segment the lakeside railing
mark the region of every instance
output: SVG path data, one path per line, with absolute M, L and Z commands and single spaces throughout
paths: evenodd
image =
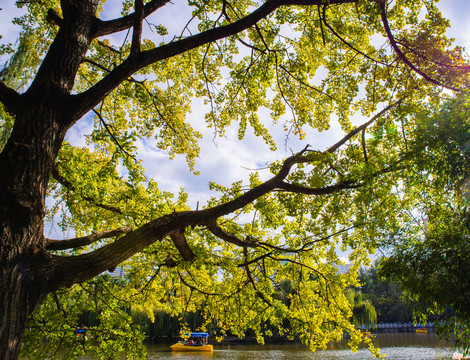
M 378 323 L 376 328 L 382 330 L 414 330 L 418 328 L 424 328 L 428 329 L 433 328 L 434 323 L 430 322 L 429 322 L 425 324 L 416 324 L 416 325 L 412 322 L 394 322 L 390 323 Z

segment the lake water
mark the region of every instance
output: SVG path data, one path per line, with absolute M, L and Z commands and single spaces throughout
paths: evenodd
M 215 345 L 213 354 L 201 353 L 172 353 L 167 345 L 155 345 L 148 348 L 149 354 L 148 359 L 157 360 L 163 359 L 184 360 L 202 360 L 206 359 L 219 360 L 265 360 L 269 359 L 282 360 L 345 360 L 371 360 L 375 358 L 365 349 L 359 349 L 356 354 L 347 348 L 347 340 L 328 345 L 328 350 L 312 352 L 307 348 L 300 344 L 274 345 Z M 381 349 L 381 353 L 386 355 L 386 360 L 430 360 L 451 359 L 453 351 L 451 345 L 443 340 L 439 340 L 434 334 L 393 333 L 391 334 L 376 334 L 374 340 L 375 345 Z

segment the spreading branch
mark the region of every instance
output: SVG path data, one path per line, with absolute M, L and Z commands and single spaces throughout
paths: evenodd
M 135 10 L 133 30 L 132 41 L 130 55 L 131 58 L 136 59 L 140 52 L 142 32 L 142 24 L 144 16 L 144 9 L 143 0 L 135 0 Z
M 175 246 L 180 253 L 183 258 L 184 259 L 189 262 L 195 261 L 194 260 L 195 256 L 192 250 L 189 246 L 187 242 L 187 240 L 184 234 L 184 230 L 182 229 L 177 229 L 177 230 L 170 232 L 169 235 Z
M 113 267 L 156 242 L 160 241 L 169 236 L 184 259 L 191 262 L 195 257 L 184 236 L 184 230 L 188 227 L 202 226 L 207 228 L 215 235 L 226 241 L 234 243 L 247 249 L 249 244 L 257 244 L 239 239 L 223 231 L 216 223 L 217 219 L 235 212 L 252 203 L 264 195 L 276 190 L 287 191 L 302 194 L 328 194 L 344 189 L 360 187 L 359 182 L 352 180 L 321 188 L 309 188 L 287 183 L 285 180 L 293 167 L 297 164 L 313 162 L 304 154 L 309 151 L 307 147 L 297 153 L 287 158 L 276 175 L 265 182 L 249 190 L 240 196 L 225 203 L 201 210 L 174 212 L 149 222 L 111 243 L 89 253 L 75 256 L 53 256 L 54 280 L 50 283 L 58 287 L 84 281 L 108 269 Z M 366 123 L 353 130 L 327 151 L 331 152 L 335 151 L 349 139 L 374 121 L 387 110 L 402 100 L 399 100 L 382 111 Z M 391 167 L 378 172 L 371 176 L 378 176 L 394 170 Z
M 111 230 L 107 230 L 93 233 L 90 235 L 71 239 L 61 240 L 45 239 L 45 245 L 46 250 L 61 250 L 74 249 L 79 247 L 86 246 L 103 239 L 122 235 L 130 232 L 133 229 L 129 226 L 126 226 Z
M 135 10 L 137 11 L 121 18 L 105 21 L 98 19 L 96 21 L 96 30 L 95 37 L 100 37 L 122 31 L 128 29 L 134 25 L 136 17 L 140 17 L 139 11 Z M 146 18 L 160 8 L 164 6 L 170 2 L 170 0 L 152 0 L 144 5 L 142 11 L 142 19 Z
M 290 192 L 299 194 L 312 195 L 324 195 L 331 194 L 337 192 L 341 190 L 358 188 L 358 187 L 362 186 L 355 181 L 349 181 L 345 180 L 338 183 L 334 185 L 327 186 L 320 188 L 311 188 L 285 182 L 282 182 L 278 188 L 286 192 Z
M 206 225 L 208 230 L 214 235 L 232 244 L 243 247 L 256 247 L 260 245 L 256 242 L 254 242 L 243 240 L 237 237 L 232 234 L 226 232 L 220 227 L 218 225 L 215 220 L 211 222 Z
M 46 16 L 46 22 L 47 20 L 50 24 L 59 26 L 61 25 L 63 20 L 61 16 L 53 9 L 49 9 Z
M 0 103 L 2 103 L 10 113 L 15 114 L 16 114 L 17 111 L 20 104 L 20 95 L 14 90 L 7 86 L 4 82 L 0 80 Z

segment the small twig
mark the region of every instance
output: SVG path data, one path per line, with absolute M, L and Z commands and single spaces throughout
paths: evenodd
M 326 45 L 325 36 L 323 26 L 323 22 L 320 9 L 320 5 L 317 5 L 318 14 L 320 26 L 323 43 L 324 48 Z M 326 5 L 323 6 L 326 8 Z
M 137 58 L 141 50 L 142 22 L 143 24 L 143 0 L 135 0 L 135 11 L 133 29 L 132 40 L 130 54 L 130 58 Z
M 58 164 L 57 163 L 53 165 L 52 172 L 52 177 L 69 191 L 76 192 L 75 186 L 71 183 L 66 178 L 59 174 Z M 98 203 L 92 198 L 88 196 L 84 195 L 80 195 L 84 200 L 88 201 L 94 205 L 101 208 L 105 210 L 111 211 L 118 214 L 124 214 L 120 208 L 110 205 L 106 204 Z
M 255 291 L 255 292 L 259 298 L 261 298 L 264 302 L 270 306 L 272 306 L 272 304 L 257 287 L 255 282 L 252 276 L 252 274 L 248 264 L 246 264 L 245 267 L 246 272 L 247 276 Z M 245 263 L 249 262 L 248 261 L 248 254 L 246 246 L 243 250 L 244 251 Z
M 109 125 L 106 123 L 104 119 L 98 111 L 94 108 L 93 107 L 93 112 L 97 115 L 100 121 L 101 122 L 112 139 L 118 147 L 124 154 L 133 159 L 136 164 L 138 164 L 138 160 L 132 155 L 123 148 L 110 129 Z
M 179 277 L 181 281 L 181 282 L 192 290 L 193 290 L 205 295 L 211 296 L 220 295 L 217 293 L 213 293 L 204 291 L 192 285 L 187 282 L 179 271 L 178 272 Z
M 367 164 L 368 160 L 367 152 L 366 148 L 365 133 L 365 129 L 363 129 L 361 135 L 361 140 L 363 151 L 364 156 L 364 160 Z

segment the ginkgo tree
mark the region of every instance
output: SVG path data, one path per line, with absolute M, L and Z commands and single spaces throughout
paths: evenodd
M 17 1 L 26 14 L 13 21 L 22 27 L 17 48 L 5 44 L 0 51 L 11 58 L 1 73 L 0 236 L 0 358 L 18 359 L 22 345 L 25 357 L 72 358 L 84 353 L 104 357 L 124 350 L 128 356 L 143 356 L 142 336 L 126 310 L 129 306 L 147 312 L 150 319 L 155 309 L 178 315 L 201 310 L 206 326 L 215 326 L 219 338 L 229 333 L 242 337 L 250 328 L 260 341 L 271 333 L 264 324 L 290 337 L 297 335 L 313 349 L 325 347 L 328 341 L 339 338 L 345 330 L 351 333 L 352 349 L 361 341 L 350 320 L 351 310 L 343 289 L 357 282 L 355 271 L 375 248 L 378 239 L 402 221 L 393 208 L 414 205 L 402 202 L 403 178 L 418 150 L 407 145 L 419 111 L 439 102 L 444 90 L 465 89 L 467 68 L 462 48 L 450 49 L 451 41 L 444 36 L 447 23 L 432 0 L 408 0 L 389 3 L 377 0 L 204 0 L 190 1 L 148 0 L 123 1 L 119 19 L 103 20 L 118 4 L 95 0 Z M 190 209 L 185 191 L 172 194 L 147 177 L 138 157 L 139 140 L 152 138 L 158 150 L 170 157 L 185 156 L 190 170 L 195 170 L 201 140 L 201 122 L 191 118 L 190 109 L 196 99 L 205 103 L 205 122 L 219 137 L 235 126 L 241 140 L 249 127 L 273 150 L 277 147 L 269 128 L 284 127 L 288 136 L 300 138 L 306 144 L 289 157 L 267 165 L 271 176 L 254 172 L 247 183 L 210 184 L 218 194 L 199 207 Z M 307 144 L 311 131 L 328 129 L 331 119 L 339 123 L 345 136 L 322 152 Z M 84 135 L 89 146 L 80 147 L 63 140 L 70 129 L 83 117 L 95 119 L 92 132 Z M 99 324 L 89 329 L 86 347 L 73 333 L 81 311 L 92 308 L 99 315 Z M 62 228 L 73 230 L 77 238 L 54 241 L 44 236 L 45 223 L 60 215 Z M 126 268 L 127 280 L 117 285 L 96 276 L 121 264 Z M 182 7 L 189 19 L 177 24 L 158 15 L 168 6 Z M 339 275 L 337 247 L 349 249 L 352 272 Z M 280 283 L 289 278 L 293 289 L 282 300 Z M 354 119 L 364 118 L 362 125 L 354 126 Z

